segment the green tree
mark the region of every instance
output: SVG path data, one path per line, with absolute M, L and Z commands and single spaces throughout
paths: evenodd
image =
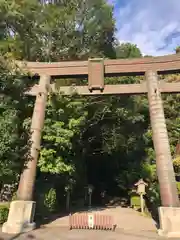
M 31 114 L 31 102 L 24 93 L 27 89 L 27 87 L 31 85 L 29 77 L 24 77 L 23 75 L 12 62 L 8 62 L 1 57 L 0 60 L 0 79 L 1 77 L 0 86 L 0 182 L 1 184 L 9 182 L 17 181 L 22 165 L 28 153 L 28 146 L 27 142 L 28 132 L 27 128 L 28 118 Z
M 140 50 L 137 46 L 137 45 L 129 43 L 124 43 L 120 44 L 120 45 L 116 47 L 116 58 L 137 58 L 142 57 L 141 51 Z
M 15 1 L 8 0 L 1 2 L 2 20 L 8 28 L 6 28 L 6 45 L 8 45 L 8 51 L 16 58 L 35 61 L 56 61 L 65 60 L 86 59 L 89 57 L 100 56 L 115 57 L 113 49 L 115 25 L 111 6 L 107 4 L 105 0 L 88 1 L 90 0 L 82 1 L 78 0 L 72 1 L 58 1 L 53 4 L 41 4 L 38 0 L 28 1 L 29 0 Z

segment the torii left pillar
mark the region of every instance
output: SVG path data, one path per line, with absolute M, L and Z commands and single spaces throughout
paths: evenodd
M 10 209 L 7 222 L 3 224 L 2 231 L 5 233 L 16 234 L 29 231 L 35 228 L 34 218 L 35 208 L 35 203 L 33 200 L 33 196 L 36 173 L 37 163 L 39 155 L 41 140 L 41 135 L 43 128 L 44 124 L 46 104 L 47 100 L 48 92 L 50 85 L 50 76 L 44 75 L 40 77 L 40 79 L 33 113 L 31 125 L 31 131 L 30 152 L 29 157 L 26 162 L 22 173 L 20 179 L 17 195 L 17 201 L 11 202 Z

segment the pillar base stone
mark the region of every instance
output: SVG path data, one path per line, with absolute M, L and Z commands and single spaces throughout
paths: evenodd
M 159 211 L 160 229 L 159 228 L 158 233 L 161 237 L 174 238 L 180 238 L 180 207 L 161 207 L 160 206 Z
M 33 201 L 14 201 L 12 202 L 11 203 L 8 218 L 7 222 L 4 223 L 2 227 L 2 232 L 4 233 L 13 234 L 17 234 L 25 232 L 32 231 L 36 226 L 34 222 L 33 223 L 34 218 L 35 208 L 36 203 Z

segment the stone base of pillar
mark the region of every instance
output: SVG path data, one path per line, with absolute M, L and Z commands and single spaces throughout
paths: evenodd
M 163 237 L 172 238 L 179 238 L 180 240 L 180 207 L 161 207 L 160 206 L 159 211 L 160 229 L 158 230 L 158 234 Z
M 7 222 L 4 223 L 2 227 L 2 232 L 10 234 L 16 234 L 30 231 L 34 229 L 35 227 L 35 223 L 33 222 L 34 218 L 35 208 L 36 203 L 33 201 L 15 201 L 11 202 L 8 218 Z

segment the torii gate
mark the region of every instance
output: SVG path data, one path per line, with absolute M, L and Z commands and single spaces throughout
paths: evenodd
M 32 198 L 36 174 L 36 169 L 39 153 L 41 141 L 41 133 L 43 128 L 46 104 L 49 89 L 56 91 L 55 85 L 50 83 L 51 76 L 66 77 L 81 77 L 88 76 L 88 86 L 60 87 L 60 91 L 67 96 L 75 92 L 81 95 L 129 94 L 142 94 L 147 93 L 148 97 L 151 123 L 153 135 L 153 139 L 156 156 L 157 171 L 162 205 L 159 209 L 159 214 L 161 226 L 158 232 L 160 236 L 175 237 L 180 237 L 180 207 L 173 166 L 168 136 L 164 114 L 163 105 L 161 97 L 161 93 L 180 93 L 180 82 L 172 83 L 168 83 L 164 81 L 158 81 L 158 74 L 167 74 L 180 72 L 180 54 L 161 57 L 119 60 L 90 59 L 89 61 L 67 62 L 50 63 L 30 62 L 25 63 L 16 62 L 24 70 L 29 70 L 32 74 L 40 76 L 39 85 L 35 85 L 32 89 L 29 90 L 28 94 L 36 96 L 36 98 L 31 126 L 32 136 L 31 155 L 32 159 L 27 161 L 25 168 L 20 179 L 18 191 L 18 201 L 12 201 L 7 222 L 4 224 L 2 230 L 7 233 L 18 233 L 31 230 L 35 227 L 34 219 L 35 203 Z M 146 83 L 137 84 L 104 85 L 104 76 L 121 76 L 130 75 L 136 76 L 139 75 L 145 75 Z

